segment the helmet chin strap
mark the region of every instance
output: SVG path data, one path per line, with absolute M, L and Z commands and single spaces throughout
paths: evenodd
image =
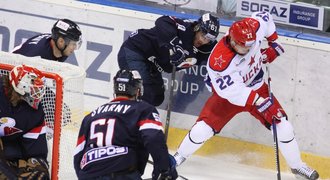
M 64 52 L 67 47 L 67 46 L 66 42 L 64 48 L 61 49 L 58 45 L 57 41 L 58 43 L 58 39 L 55 41 L 55 45 L 58 50 L 60 50 L 62 56 L 64 56 Z

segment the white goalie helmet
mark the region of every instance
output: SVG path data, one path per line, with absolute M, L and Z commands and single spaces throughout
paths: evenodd
M 35 109 L 37 109 L 39 104 L 41 101 L 45 93 L 44 76 L 41 71 L 35 68 L 29 66 L 23 65 L 18 65 L 12 69 L 9 75 L 9 79 L 10 83 L 15 91 L 19 94 L 23 96 L 23 98 L 29 105 Z

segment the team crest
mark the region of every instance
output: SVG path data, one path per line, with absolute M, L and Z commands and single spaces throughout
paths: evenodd
M 215 59 L 214 66 L 218 65 L 221 69 L 222 65 L 225 61 L 224 59 L 223 61 L 222 55 L 217 58 L 216 56 Z
M 15 127 L 14 126 L 16 125 L 16 121 L 13 118 L 9 117 L 3 117 L 1 118 L 0 119 L 0 136 L 8 136 L 18 133 L 22 132 L 22 130 Z

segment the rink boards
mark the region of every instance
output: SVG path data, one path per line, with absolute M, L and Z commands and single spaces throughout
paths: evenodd
M 143 8 L 142 12 L 140 7 L 122 3 L 102 4 L 95 4 L 76 1 L 58 1 L 54 2 L 43 0 L 21 0 L 19 4 L 9 0 L 1 0 L 0 17 L 1 51 L 9 51 L 22 42 L 26 38 L 40 32 L 48 32 L 57 18 L 68 18 L 77 22 L 83 31 L 83 43 L 81 48 L 69 59 L 69 63 L 81 66 L 87 71 L 87 77 L 85 84 L 85 90 L 84 108 L 88 112 L 112 98 L 112 77 L 118 69 L 116 58 L 120 46 L 132 31 L 141 28 L 148 28 L 154 26 L 154 20 L 162 14 L 173 15 L 188 18 L 197 18 L 197 16 L 150 8 Z M 294 33 L 279 29 L 280 38 L 287 52 L 271 65 L 273 91 L 286 111 L 295 129 L 296 137 L 303 155 L 304 160 L 320 171 L 321 177 L 330 178 L 329 172 L 330 166 L 330 142 L 325 138 L 330 136 L 329 108 L 330 100 L 327 95 L 330 90 L 330 77 L 328 71 L 330 66 L 329 57 L 330 41 L 324 40 L 318 43 L 318 37 Z M 240 114 L 231 121 L 223 130 L 220 135 L 213 138 L 205 144 L 198 154 L 210 156 L 222 154 L 232 154 L 234 160 L 244 163 L 272 169 L 275 169 L 273 150 L 272 146 L 273 142 L 270 132 L 264 128 L 253 118 L 247 114 Z M 203 82 L 203 76 L 207 73 L 204 65 L 177 73 L 174 105 L 171 122 L 171 127 L 169 137 L 169 146 L 173 151 L 193 124 L 210 93 L 206 89 Z M 220 38 L 227 31 L 230 21 L 221 20 Z M 159 107 L 163 120 L 166 116 L 164 109 L 167 104 L 167 100 Z M 164 73 L 164 82 L 167 90 L 170 75 Z M 282 164 L 283 170 L 286 165 Z M 20 20 L 24 18 L 24 23 Z

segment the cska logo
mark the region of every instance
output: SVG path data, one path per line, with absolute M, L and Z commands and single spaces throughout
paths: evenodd
M 255 60 L 254 56 L 252 57 L 251 58 L 251 59 L 249 63 L 248 62 L 249 68 L 250 68 L 253 63 L 254 65 L 255 61 L 254 58 Z
M 222 59 L 222 54 L 221 56 L 217 57 L 219 58 L 215 57 L 215 61 L 214 66 L 218 65 L 221 69 L 222 66 L 222 63 L 226 61 Z

